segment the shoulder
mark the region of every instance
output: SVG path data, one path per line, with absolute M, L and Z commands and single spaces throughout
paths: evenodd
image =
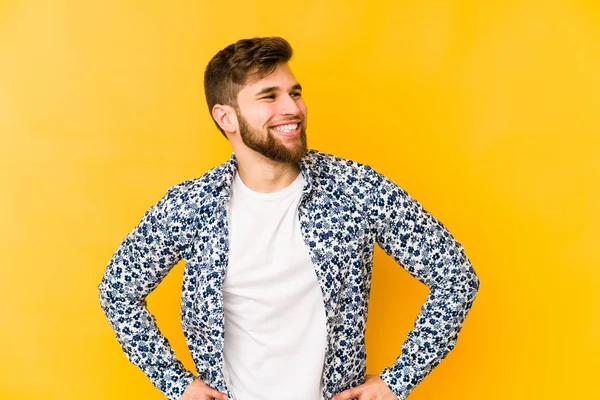
M 314 177 L 320 180 L 339 184 L 350 187 L 357 187 L 363 190 L 369 191 L 379 186 L 385 179 L 385 177 L 367 164 L 329 154 L 315 150 L 310 150 L 305 159 L 306 163 Z
M 159 203 L 165 210 L 197 212 L 207 205 L 216 205 L 216 200 L 223 185 L 224 180 L 227 179 L 226 175 L 229 171 L 227 163 L 223 163 L 207 171 L 199 177 L 187 180 L 170 187 Z

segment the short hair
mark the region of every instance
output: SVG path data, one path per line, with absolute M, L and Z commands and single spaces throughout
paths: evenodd
M 280 37 L 262 37 L 260 38 L 242 39 L 222 49 L 211 59 L 206 68 L 204 76 L 204 89 L 209 111 L 212 117 L 212 109 L 215 104 L 229 105 L 237 108 L 237 95 L 250 78 L 262 78 L 269 75 L 276 69 L 278 64 L 287 62 L 291 59 L 293 52 L 292 48 L 286 40 Z M 225 137 L 224 132 L 215 120 L 217 127 Z

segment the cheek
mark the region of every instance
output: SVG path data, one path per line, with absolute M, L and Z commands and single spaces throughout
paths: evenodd
M 256 125 L 256 126 L 260 126 L 264 127 L 273 121 L 274 116 L 276 116 L 276 111 L 275 107 L 269 104 L 266 104 L 262 106 L 255 109 L 254 114 L 252 118 Z
M 263 105 L 247 109 L 244 113 L 244 117 L 250 126 L 257 128 L 261 128 L 268 124 L 269 120 L 271 119 L 272 113 L 269 107 Z
M 298 103 L 298 107 L 303 115 L 307 116 L 307 107 L 303 100 L 300 100 Z

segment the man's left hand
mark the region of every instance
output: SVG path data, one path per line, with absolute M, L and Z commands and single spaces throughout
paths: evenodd
M 348 400 L 357 398 L 359 400 L 397 400 L 397 398 L 394 394 L 378 375 L 367 375 L 364 384 L 344 391 L 334 396 L 331 400 Z

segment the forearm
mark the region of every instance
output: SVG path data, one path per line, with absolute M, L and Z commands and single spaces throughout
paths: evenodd
M 176 357 L 173 350 L 168 341 L 159 330 L 154 317 L 147 309 L 144 300 L 137 300 L 129 297 L 124 293 L 110 289 L 111 283 L 107 280 L 103 280 L 100 286 L 100 300 L 101 306 L 115 333 L 117 340 L 128 359 L 136 366 L 141 369 L 154 385 L 170 399 L 174 400 L 180 398 L 186 388 L 195 378 L 193 374 L 185 369 L 183 365 Z

